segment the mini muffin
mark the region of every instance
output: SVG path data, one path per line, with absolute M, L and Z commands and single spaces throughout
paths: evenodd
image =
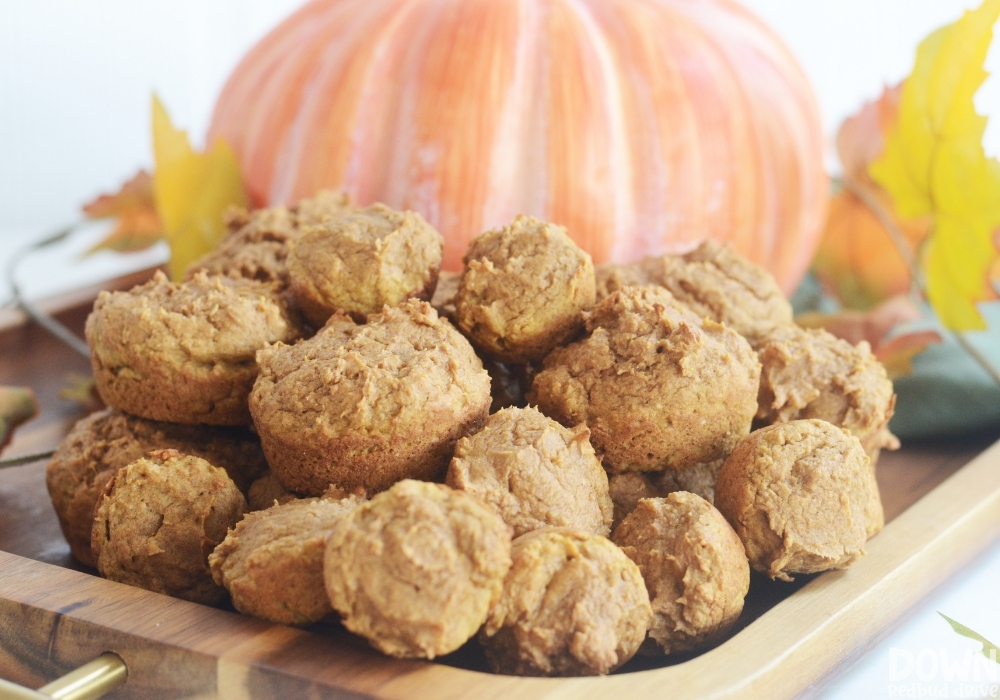
M 649 598 L 638 567 L 615 544 L 603 537 L 562 528 L 531 531 L 516 539 L 512 548 L 512 562 L 499 602 L 491 610 L 479 637 L 491 666 L 496 673 L 537 676 L 578 676 L 606 674 L 628 661 L 636 652 L 645 638 L 651 617 Z
M 894 412 L 895 400 L 892 382 L 888 379 L 885 369 L 872 353 L 866 340 L 854 346 L 822 329 L 810 330 L 790 325 L 773 332 L 757 351 L 762 367 L 756 419 L 764 425 L 800 419 L 821 419 L 848 430 L 859 439 L 869 456 L 874 458 L 882 448 L 895 449 L 899 446 L 898 440 L 888 431 L 887 425 Z
M 324 562 L 325 585 L 333 608 L 340 613 L 346 629 L 362 636 L 383 653 L 398 657 L 433 658 L 454 651 L 474 635 L 499 597 L 504 578 L 510 566 L 511 531 L 495 513 L 472 496 L 441 485 L 405 479 L 335 522 L 328 541 Z
M 701 649 L 718 641 L 734 625 L 742 611 L 750 580 L 750 569 L 742 542 L 722 514 L 703 498 L 689 492 L 675 492 L 664 498 L 644 499 L 614 532 L 613 540 L 638 565 L 650 596 L 653 614 L 649 635 L 654 644 L 646 645 L 666 654 Z
M 567 426 L 586 423 L 592 432 L 591 441 L 607 469 L 613 473 L 687 468 L 724 457 L 748 433 L 756 405 L 760 366 L 747 341 L 721 324 L 697 318 L 661 287 L 626 287 L 599 303 L 587 317 L 588 338 L 553 351 L 544 361 L 544 369 L 535 377 L 527 399 L 544 413 Z
M 864 553 L 872 499 L 869 460 L 857 438 L 826 421 L 813 419 L 780 423 L 755 431 L 738 445 L 721 469 L 716 486 L 716 506 L 732 525 L 743 542 L 752 567 L 774 578 L 791 581 L 791 574 L 806 574 L 847 567 Z
M 269 468 L 264 474 L 253 482 L 246 493 L 248 504 L 248 511 L 266 510 L 276 504 L 284 504 L 304 497 L 287 489 Z
M 282 290 L 288 283 L 287 257 L 290 243 L 300 237 L 303 227 L 318 225 L 327 219 L 342 213 L 350 208 L 350 199 L 346 192 L 322 191 L 313 198 L 302 200 L 296 207 L 279 206 L 248 212 L 239 208 L 229 214 L 226 222 L 229 233 L 214 251 L 195 262 L 187 271 L 184 279 L 191 279 L 201 269 L 211 275 L 222 275 L 235 278 L 246 278 L 268 283 L 276 283 Z
M 582 311 L 593 306 L 595 300 L 594 273 L 591 258 L 568 237 L 564 228 L 521 214 L 507 227 L 486 232 L 473 239 L 464 258 L 465 266 L 455 299 L 456 323 L 480 351 L 501 362 L 524 363 L 541 359 L 553 348 L 567 341 L 583 329 Z
M 182 284 L 172 284 L 160 271 L 152 280 L 127 292 L 101 292 L 86 323 L 86 337 L 92 351 L 92 363 L 97 390 L 105 403 L 124 412 L 153 420 L 221 425 L 246 425 L 251 422 L 246 400 L 257 374 L 256 351 L 268 343 L 295 340 L 301 334 L 287 308 L 272 286 L 250 281 L 208 276 L 202 272 Z
M 245 499 L 225 472 L 200 458 L 181 454 L 174 449 L 153 452 L 121 469 L 108 484 L 97 503 L 92 534 L 92 546 L 99 573 L 108 579 L 200 603 L 215 604 L 224 598 L 225 590 L 214 583 L 208 564 L 208 556 L 242 517 L 246 509 Z
M 409 298 L 430 299 L 433 294 L 442 258 L 443 242 L 442 236 L 415 211 L 398 212 L 380 203 L 367 208 L 348 211 L 308 230 L 292 244 L 288 259 L 291 293 L 309 321 L 321 327 L 334 312 L 342 310 L 361 320 L 365 315 L 379 312 L 384 305 L 394 306 Z
M 711 241 L 705 241 L 697 248 L 682 256 L 649 257 L 630 266 L 609 267 L 601 270 L 598 278 L 599 294 L 602 298 L 625 286 L 652 284 L 663 286 L 680 302 L 688 307 L 696 316 L 722 323 L 743 336 L 755 347 L 776 328 L 792 323 L 792 309 L 770 273 L 739 255 L 727 246 L 721 246 Z
M 360 486 L 371 495 L 406 477 L 431 480 L 442 477 L 458 439 L 483 427 L 490 403 L 490 380 L 469 343 L 425 302 L 411 300 L 370 317 L 367 324 L 357 325 L 348 315 L 337 313 L 315 337 L 292 346 L 278 344 L 259 351 L 261 372 L 250 398 L 251 409 L 270 467 L 288 490 L 318 496 L 332 483 L 351 491 Z
M 483 431 L 459 441 L 448 471 L 446 483 L 453 488 L 465 491 L 492 507 L 514 531 L 514 537 L 545 526 L 568 527 L 581 531 L 605 536 L 609 534 L 613 508 L 608 492 L 608 479 L 589 441 L 589 431 L 583 424 L 569 430 L 532 408 L 508 408 L 490 416 Z
M 614 516 L 612 528 L 616 528 L 636 507 L 642 498 L 660 498 L 672 493 L 682 491 L 693 493 L 703 498 L 710 503 L 714 502 L 715 485 L 718 473 L 725 460 L 720 459 L 707 463 L 701 463 L 685 469 L 643 473 L 633 472 L 610 475 L 609 480 L 609 493 L 614 506 Z
M 151 451 L 172 448 L 182 453 L 200 457 L 225 470 L 240 490 L 245 493 L 253 480 L 268 468 L 258 438 L 247 429 L 169 424 L 129 416 L 112 409 L 105 409 L 79 420 L 63 441 L 47 466 L 46 484 L 64 535 L 75 559 L 91 567 L 97 566 L 91 548 L 91 534 L 96 503 L 106 485 L 120 469 L 143 457 Z
M 208 560 L 215 582 L 227 589 L 237 610 L 276 623 L 292 625 L 306 625 L 319 621 L 332 611 L 323 578 L 323 559 L 328 537 L 336 520 L 349 513 L 364 501 L 359 497 L 351 496 L 343 499 L 329 497 L 301 499 L 247 514 L 215 549 Z

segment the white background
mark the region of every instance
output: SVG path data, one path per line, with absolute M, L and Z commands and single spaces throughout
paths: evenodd
M 14 249 L 79 216 L 79 206 L 102 191 L 113 190 L 139 167 L 150 167 L 149 104 L 152 90 L 160 95 L 178 126 L 188 129 L 196 144 L 202 141 L 217 91 L 244 51 L 300 2 L 293 0 L 0 0 L 0 265 Z M 832 137 L 842 118 L 908 73 L 917 43 L 936 27 L 953 20 L 976 2 L 963 0 L 743 0 L 774 27 L 800 59 L 817 92 L 827 133 Z M 891 646 L 917 653 L 926 648 L 951 650 L 952 657 L 977 645 L 955 636 L 933 612 L 939 608 L 1000 644 L 1000 610 L 995 593 L 1000 576 L 1000 547 L 993 551 L 828 690 L 825 698 L 888 698 Z M 23 268 L 22 278 L 33 297 L 147 265 L 163 254 L 162 249 L 140 257 L 103 254 L 81 263 L 75 258 L 101 231 L 96 229 L 77 238 L 70 247 L 45 255 Z M 1000 120 L 1000 81 L 991 79 L 976 98 L 981 112 Z M 987 149 L 1000 153 L 1000 126 L 993 124 L 987 134 Z M 1000 50 L 992 51 L 986 66 L 1000 73 Z M 920 682 L 913 674 L 905 682 Z

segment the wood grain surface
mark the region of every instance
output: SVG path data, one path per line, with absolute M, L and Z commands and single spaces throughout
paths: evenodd
M 122 655 L 131 670 L 127 684 L 115 697 L 263 697 L 478 698 L 603 698 L 624 692 L 633 697 L 661 697 L 668 687 L 673 698 L 785 698 L 810 693 L 885 635 L 917 603 L 1000 536 L 1000 445 L 987 449 L 1000 435 L 981 434 L 957 440 L 908 444 L 897 453 L 882 454 L 878 475 L 889 526 L 868 544 L 868 555 L 847 571 L 800 577 L 790 585 L 755 576 L 740 625 L 728 640 L 702 655 L 661 661 L 636 660 L 606 679 L 524 679 L 484 674 L 483 660 L 473 643 L 437 663 L 388 659 L 333 624 L 297 630 L 102 580 L 70 558 L 44 487 L 44 462 L 0 471 L 0 677 L 35 688 L 110 649 Z M 19 430 L 5 457 L 53 448 L 84 409 L 57 396 L 69 373 L 88 373 L 88 363 L 39 328 L 14 321 L 0 331 L 0 384 L 32 385 L 43 409 L 39 417 Z M 88 308 L 83 304 L 58 315 L 70 327 L 80 331 Z

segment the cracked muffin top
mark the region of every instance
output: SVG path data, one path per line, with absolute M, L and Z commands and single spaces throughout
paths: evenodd
M 705 241 L 697 248 L 682 256 L 667 255 L 647 258 L 631 265 L 607 265 L 598 270 L 598 297 L 603 298 L 626 286 L 653 284 L 665 287 L 679 301 L 687 306 L 695 315 L 722 323 L 746 338 L 755 348 L 773 329 L 792 323 L 793 317 L 791 306 L 767 271 L 745 259 L 727 246 L 721 246 L 711 241 Z
M 224 598 L 226 590 L 214 583 L 208 564 L 209 555 L 241 518 L 246 510 L 246 500 L 225 472 L 200 458 L 181 454 L 175 450 L 155 451 L 120 470 L 108 484 L 98 501 L 92 533 L 93 552 L 101 575 L 112 580 L 200 603 L 215 604 Z
M 501 362 L 524 363 L 541 359 L 554 347 L 564 342 L 583 328 L 582 312 L 594 304 L 594 272 L 590 257 L 567 236 L 563 228 L 529 216 L 519 215 L 509 226 L 485 232 L 472 240 L 464 259 L 465 265 L 454 300 L 456 324 L 482 352 Z
M 749 430 L 755 408 L 761 366 L 746 340 L 728 328 L 709 319 L 699 319 L 662 287 L 626 287 L 599 303 L 587 317 L 588 338 L 553 351 L 544 361 L 544 369 L 535 376 L 527 399 L 547 415 L 568 426 L 586 423 L 591 431 L 591 441 L 607 469 L 613 473 L 685 468 L 724 457 Z
M 272 286 L 199 273 L 188 282 L 173 284 L 159 271 L 150 281 L 127 292 L 101 292 L 84 328 L 91 351 L 97 389 L 105 403 L 127 413 L 154 420 L 182 423 L 237 425 L 250 423 L 246 400 L 257 373 L 256 352 L 268 343 L 294 340 L 300 336 L 300 328 Z
M 430 300 L 434 291 L 442 258 L 443 238 L 420 214 L 412 211 L 397 211 L 382 204 L 375 204 L 366 208 L 348 210 L 306 230 L 291 246 L 288 261 L 291 293 L 310 322 L 319 327 L 339 309 L 361 320 L 368 314 L 380 312 L 384 305 L 394 306 L 409 298 Z
M 290 244 L 300 237 L 304 228 L 317 225 L 352 208 L 348 193 L 336 191 L 322 191 L 314 197 L 302 200 L 294 207 L 278 206 L 251 211 L 236 209 L 228 213 L 226 224 L 229 232 L 216 249 L 194 263 L 185 274 L 185 279 L 192 279 L 201 269 L 211 275 L 222 275 L 234 278 L 245 278 L 270 283 L 277 283 L 282 289 L 288 286 L 287 258 Z

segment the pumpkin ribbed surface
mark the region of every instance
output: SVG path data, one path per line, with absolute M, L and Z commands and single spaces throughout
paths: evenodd
M 792 56 L 768 28 L 737 4 L 720 0 L 313 0 L 270 33 L 239 64 L 219 97 L 209 137 L 223 136 L 238 153 L 251 197 L 259 204 L 291 203 L 322 188 L 347 188 L 361 205 L 376 201 L 421 212 L 445 236 L 444 268 L 456 270 L 470 238 L 526 212 L 558 223 L 598 261 L 633 261 L 645 255 L 687 251 L 706 237 L 731 242 L 737 250 L 772 271 L 787 293 L 808 267 L 824 217 L 827 196 L 819 115 L 809 84 Z

